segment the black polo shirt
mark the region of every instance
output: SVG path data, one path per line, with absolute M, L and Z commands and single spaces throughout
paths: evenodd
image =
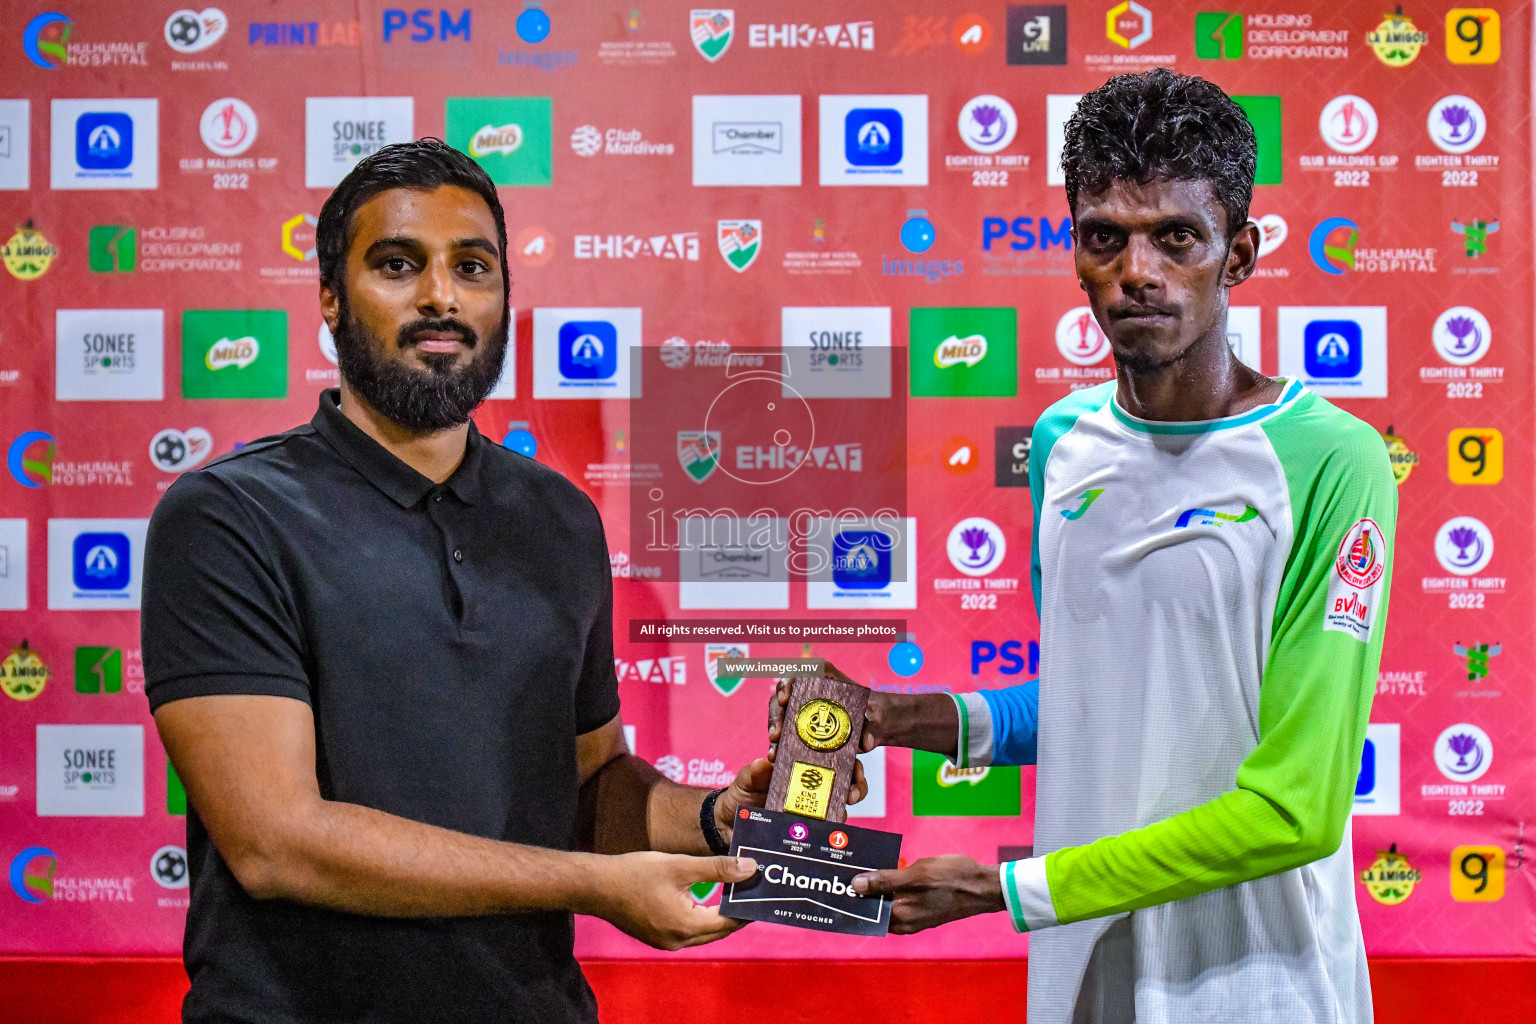
M 324 393 L 312 423 L 251 444 L 179 479 L 159 501 L 148 530 L 141 633 L 150 707 L 202 694 L 264 694 L 305 701 L 314 712 L 321 795 L 476 836 L 563 850 L 573 849 L 577 802 L 575 738 L 619 713 L 611 634 L 611 576 L 600 517 L 591 501 L 560 474 L 488 441 L 471 424 L 465 459 L 446 483 L 437 486 L 400 461 L 342 416 L 336 390 Z M 243 892 L 191 806 L 186 820 L 192 885 L 184 954 L 192 985 L 184 1006 L 184 1021 L 287 1023 L 455 1021 L 596 1022 L 595 1002 L 573 956 L 573 919 L 568 913 L 534 913 L 480 918 L 392 919 L 352 915 L 281 901 L 256 901 Z

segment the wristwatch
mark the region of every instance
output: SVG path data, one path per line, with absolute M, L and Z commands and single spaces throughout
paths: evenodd
M 721 833 L 715 821 L 715 808 L 717 799 L 725 790 L 721 788 L 713 791 L 704 798 L 700 811 L 700 827 L 709 849 L 716 855 L 729 854 L 730 846 Z

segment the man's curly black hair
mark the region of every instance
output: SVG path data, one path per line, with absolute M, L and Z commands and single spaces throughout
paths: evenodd
M 1068 202 L 1075 218 L 1079 193 L 1100 193 L 1118 179 L 1143 184 L 1156 180 L 1208 180 L 1226 214 L 1226 233 L 1229 240 L 1248 217 L 1256 171 L 1257 138 L 1244 110 L 1215 85 L 1203 79 L 1159 68 L 1141 74 L 1117 76 L 1083 97 L 1066 126 L 1062 161 Z

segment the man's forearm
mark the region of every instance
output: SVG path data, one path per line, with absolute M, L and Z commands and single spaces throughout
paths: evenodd
M 882 744 L 905 747 L 938 753 L 952 758 L 956 757 L 959 726 L 959 716 L 953 699 L 947 693 L 910 695 L 881 693 L 879 701 L 870 703 L 870 724 Z
M 483 915 L 543 910 L 599 913 L 613 867 L 609 858 L 489 840 L 417 822 L 358 805 L 316 798 L 287 816 L 290 824 L 227 861 L 244 889 L 258 899 L 282 899 L 354 913 L 394 917 Z

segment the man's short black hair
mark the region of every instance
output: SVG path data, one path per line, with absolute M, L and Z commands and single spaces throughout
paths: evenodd
M 393 189 L 432 191 L 445 185 L 460 187 L 481 195 L 494 217 L 505 294 L 509 287 L 505 217 L 494 183 L 476 161 L 439 139 L 428 137 L 416 141 L 386 145 L 359 162 L 345 177 L 322 205 L 316 228 L 316 246 L 321 284 L 344 295 L 346 253 L 351 237 L 352 217 L 360 206 L 378 194 Z
M 1098 89 L 1084 96 L 1066 126 L 1062 162 L 1068 201 L 1075 218 L 1079 192 L 1098 193 L 1120 180 L 1145 184 L 1155 180 L 1208 180 L 1226 213 L 1228 239 L 1247 220 L 1256 173 L 1257 145 L 1254 129 L 1243 109 L 1215 85 L 1203 79 L 1158 68 L 1145 73 L 1112 77 Z

